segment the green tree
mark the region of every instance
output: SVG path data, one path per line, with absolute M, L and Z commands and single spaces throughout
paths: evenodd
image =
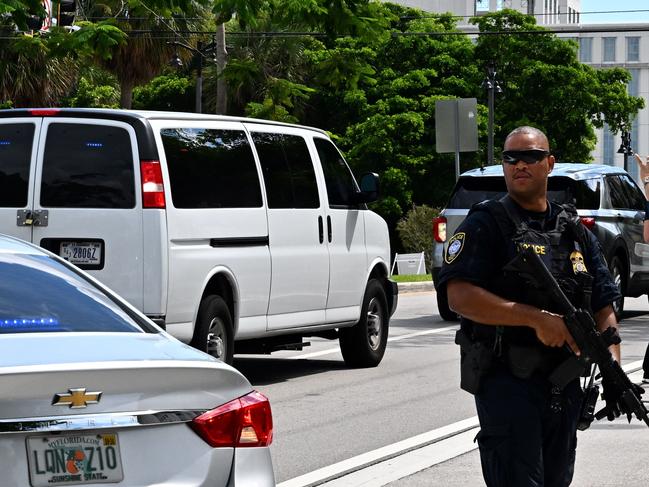
M 512 34 L 480 35 L 477 40 L 475 51 L 475 64 L 485 67 L 491 60 L 495 62 L 503 92 L 496 100 L 494 146 L 501 147 L 507 133 L 517 126 L 529 124 L 544 130 L 549 136 L 551 146 L 560 160 L 579 162 L 588 162 L 596 141 L 594 127 L 600 128 L 605 120 L 614 132 L 620 130 L 644 105 L 643 99 L 627 95 L 627 85 L 630 79 L 630 73 L 623 68 L 595 69 L 578 61 L 575 42 L 560 39 L 537 24 L 533 16 L 524 15 L 512 10 L 503 11 L 478 17 L 471 21 L 478 25 L 480 32 L 507 32 Z M 535 31 L 539 34 L 515 34 L 520 31 Z M 486 101 L 483 93 L 480 98 Z
M 432 232 L 432 221 L 439 213 L 439 209 L 433 208 L 425 205 L 415 206 L 402 218 L 398 222 L 396 228 L 398 234 L 403 248 L 406 252 L 413 253 L 424 251 L 426 267 L 426 272 L 430 274 L 431 270 L 433 244 L 434 244 Z

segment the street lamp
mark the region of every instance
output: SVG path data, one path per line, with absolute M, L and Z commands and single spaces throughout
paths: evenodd
M 494 101 L 496 93 L 501 94 L 502 90 L 496 77 L 497 74 L 494 61 L 490 61 L 487 66 L 487 76 L 481 85 L 487 89 L 488 95 L 488 165 L 493 165 L 494 161 L 494 143 L 493 139 L 494 133 L 493 124 L 494 126 Z
M 167 43 L 176 47 L 180 47 L 190 51 L 193 53 L 197 64 L 195 93 L 195 113 L 202 113 L 202 75 L 203 59 L 210 50 L 214 48 L 213 42 L 204 47 L 201 41 L 197 41 L 197 46 L 193 47 L 187 44 L 177 41 L 171 41 Z M 177 52 L 175 52 L 169 64 L 175 67 L 182 67 L 183 64 Z
M 626 125 L 623 124 L 621 134 L 621 143 L 620 147 L 617 152 L 624 155 L 624 170 L 628 172 L 628 156 L 633 155 L 633 150 L 631 147 L 631 134 Z

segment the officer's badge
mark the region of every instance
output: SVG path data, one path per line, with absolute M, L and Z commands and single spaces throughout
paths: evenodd
M 445 257 L 445 262 L 450 265 L 457 257 L 461 252 L 463 248 L 465 239 L 465 233 L 463 232 L 454 234 L 449 241 L 446 252 Z
M 570 259 L 572 263 L 573 271 L 575 274 L 579 272 L 587 272 L 587 268 L 586 268 L 583 256 L 579 251 L 573 251 L 570 255 Z

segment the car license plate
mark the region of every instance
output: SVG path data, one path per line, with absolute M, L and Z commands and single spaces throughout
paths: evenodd
M 30 482 L 33 487 L 115 482 L 123 481 L 123 474 L 117 434 L 92 434 L 41 436 L 33 436 L 27 437 L 27 448 Z
M 101 262 L 101 257 L 102 249 L 101 242 L 83 242 L 63 241 L 60 245 L 60 254 L 62 258 L 74 264 L 88 264 L 99 265 Z

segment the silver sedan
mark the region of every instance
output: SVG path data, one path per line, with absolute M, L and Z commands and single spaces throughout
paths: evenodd
M 0 236 L 0 469 L 3 485 L 50 486 L 105 484 L 124 486 L 180 485 L 188 486 L 275 486 L 269 449 L 273 430 L 269 401 L 253 389 L 242 374 L 221 362 L 174 339 L 117 296 L 83 272 L 46 251 L 13 238 Z

